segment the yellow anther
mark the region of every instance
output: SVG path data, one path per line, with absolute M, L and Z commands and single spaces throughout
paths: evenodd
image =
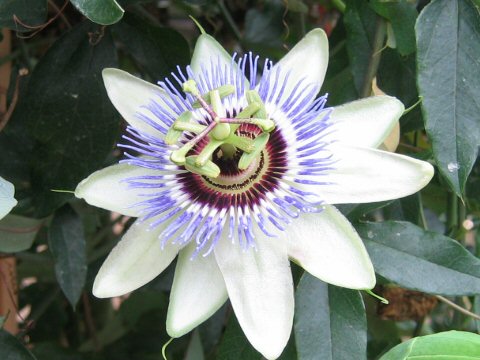
M 182 87 L 183 91 L 187 93 L 191 93 L 192 95 L 196 96 L 200 95 L 196 82 L 192 79 L 190 79 L 183 83 Z

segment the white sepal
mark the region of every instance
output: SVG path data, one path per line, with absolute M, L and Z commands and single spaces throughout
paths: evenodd
M 146 107 L 154 101 L 156 106 L 160 107 L 171 116 L 171 120 L 174 120 L 178 115 L 167 105 L 163 99 L 167 97 L 165 91 L 158 86 L 140 79 L 124 71 L 113 68 L 107 68 L 102 71 L 103 81 L 109 97 L 114 106 L 126 121 L 133 127 L 158 138 L 163 138 L 164 134 L 142 120 L 142 115 L 150 119 L 164 128 L 168 130 L 168 126 L 163 124 L 153 112 Z
M 159 275 L 172 261 L 176 256 L 181 246 L 168 244 L 162 249 L 161 244 L 160 234 L 167 224 L 162 224 L 151 229 L 149 221 L 143 222 L 137 220 L 110 253 L 100 269 L 95 279 L 93 287 L 93 294 L 100 298 L 120 296 L 137 289 L 149 282 Z
M 330 204 L 355 203 L 368 203 L 395 199 L 411 195 L 426 186 L 433 176 L 434 172 L 432 165 L 427 162 L 398 154 L 367 148 L 343 146 L 339 144 L 331 148 L 335 159 L 339 160 L 332 166 L 336 169 L 329 171 L 325 178 L 330 184 L 324 185 L 317 185 L 314 190 L 325 203 Z M 305 189 L 313 190 L 314 186 L 306 186 Z
M 203 257 L 201 253 L 192 259 L 192 255 L 196 249 L 197 244 L 193 241 L 181 251 L 177 261 L 173 283 L 170 295 L 170 303 L 168 309 L 166 326 L 168 334 L 173 337 L 179 337 L 184 335 L 200 324 L 211 316 L 224 304 L 228 297 L 224 281 L 213 254 Z
M 0 219 L 7 215 L 17 203 L 16 199 L 14 197 L 14 187 L 11 183 L 0 177 Z
M 276 359 L 282 352 L 288 341 L 292 327 L 294 307 L 293 282 L 287 252 L 286 241 L 256 236 L 256 249 L 243 250 L 239 244 L 234 244 L 225 236 L 215 247 L 215 256 L 225 281 L 229 297 L 239 323 L 250 343 L 267 359 Z
M 374 287 L 376 281 L 373 266 L 363 243 L 359 236 L 348 220 L 335 207 L 326 205 L 321 213 L 302 214 L 299 218 L 280 235 L 288 241 L 288 250 L 290 258 L 314 276 L 326 282 L 339 286 L 354 289 L 370 289 Z
M 303 86 L 312 85 L 310 89 L 314 88 L 318 92 L 324 80 L 327 68 L 329 56 L 329 49 L 327 36 L 322 29 L 318 28 L 311 31 L 284 56 L 272 69 L 274 75 L 277 68 L 281 68 L 281 74 L 278 80 L 275 75 L 270 77 L 271 82 L 270 87 L 274 86 L 273 82 L 279 81 L 282 86 L 286 81 L 285 89 L 281 98 L 277 104 L 283 104 L 291 95 L 293 90 L 300 80 Z
M 139 216 L 140 208 L 134 205 L 148 198 L 138 195 L 158 191 L 155 189 L 130 188 L 126 179 L 139 176 L 155 174 L 154 170 L 144 168 L 123 163 L 111 166 L 95 172 L 78 184 L 75 192 L 75 196 L 83 199 L 91 205 L 119 213 L 124 215 L 136 217 Z
M 375 96 L 351 102 L 334 108 L 330 116 L 333 132 L 323 139 L 326 141 L 337 141 L 346 145 L 377 148 L 389 135 L 404 112 L 404 106 L 399 100 L 394 97 L 386 96 Z

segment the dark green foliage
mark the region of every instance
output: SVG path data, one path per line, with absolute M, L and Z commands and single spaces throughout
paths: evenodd
M 3 330 L 0 330 L 0 355 L 3 360 L 35 360 L 36 358 L 23 346 L 21 342 L 12 335 L 7 332 Z
M 47 0 L 3 0 L 0 4 L 0 28 L 6 27 L 18 31 L 30 31 L 30 29 L 22 25 L 24 25 L 32 27 L 40 25 L 45 22 L 47 13 Z
M 127 53 L 131 55 L 140 68 L 146 72 L 154 82 L 162 80 L 164 77 L 169 76 L 171 71 L 178 65 L 183 67 L 189 64 L 190 54 L 188 45 L 184 38 L 177 32 L 171 29 L 152 25 L 139 18 L 132 16 L 126 16 L 125 20 L 119 23 L 113 28 L 115 39 L 120 42 Z
M 408 222 L 389 221 L 381 223 L 366 223 L 357 225 L 357 229 L 364 240 L 377 272 L 384 277 L 401 286 L 430 293 L 448 295 L 468 295 L 480 293 L 480 260 L 467 251 L 464 247 L 452 239 L 434 232 L 426 231 Z
M 35 216 L 44 217 L 69 199 L 71 195 L 52 192 L 52 189 L 73 190 L 80 181 L 94 170 L 99 168 L 112 148 L 119 126 L 113 108 L 108 102 L 101 76 L 101 69 L 117 65 L 112 39 L 108 30 L 104 32 L 97 26 L 84 22 L 64 35 L 49 50 L 35 68 L 29 80 L 27 88 L 11 120 L 14 124 L 20 121 L 30 136 L 26 144 L 31 152 L 29 162 Z
M 298 355 L 298 359 L 303 360 L 323 359 L 330 360 L 346 360 L 354 358 L 361 358 L 365 356 L 367 343 L 365 309 L 361 296 L 358 291 L 340 288 L 323 282 L 305 272 L 299 284 L 296 293 L 296 304 L 294 329 Z
M 57 280 L 65 295 L 73 307 L 77 304 L 84 286 L 86 278 L 87 265 L 86 260 L 86 247 L 82 221 L 72 208 L 67 205 L 56 211 L 51 224 L 49 234 L 49 248 L 55 261 L 55 271 Z
M 110 25 L 117 22 L 122 18 L 124 10 L 119 6 L 116 0 L 105 0 L 101 1 L 91 0 L 71 0 L 72 4 L 85 16 L 92 21 L 99 24 L 104 25 Z
M 433 153 L 440 171 L 454 192 L 459 196 L 463 195 L 467 178 L 477 157 L 480 134 L 480 106 L 477 99 L 480 91 L 480 64 L 477 57 L 480 52 L 480 12 L 470 0 L 437 0 L 428 5 L 419 17 L 416 25 L 417 45 L 418 80 L 419 92 L 423 99 L 422 105 L 425 119 L 425 127 L 432 143 Z

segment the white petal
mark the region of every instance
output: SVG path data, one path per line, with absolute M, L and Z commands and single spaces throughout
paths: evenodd
M 376 202 L 404 197 L 413 194 L 426 186 L 433 176 L 434 170 L 429 163 L 405 156 L 374 149 L 342 146 L 334 146 L 333 149 L 335 157 L 340 160 L 333 165 L 337 169 L 330 171 L 323 180 L 333 183 L 326 185 L 319 185 L 315 190 L 327 204 L 360 203 Z M 309 185 L 304 188 L 312 190 Z
M 195 74 L 200 74 L 202 71 L 202 69 L 209 71 L 212 63 L 217 65 L 219 60 L 222 65 L 222 69 L 226 65 L 229 69 L 232 64 L 232 58 L 218 42 L 211 36 L 207 34 L 202 34 L 197 40 L 194 51 L 191 61 L 191 68 Z
M 267 359 L 276 359 L 281 353 L 286 345 L 290 335 L 293 319 L 294 304 L 293 289 L 293 283 L 287 254 L 286 241 L 275 238 L 266 239 L 257 235 L 256 240 L 257 249 L 250 249 L 244 252 L 238 243 L 232 244 L 230 240 L 225 237 L 216 245 L 215 252 L 216 259 L 224 278 L 232 305 L 239 322 L 246 336 L 252 345 Z
M 93 287 L 93 294 L 97 297 L 101 298 L 118 296 L 123 295 L 140 287 L 152 280 L 157 276 L 170 264 L 177 254 L 180 248 L 179 246 L 168 244 L 161 250 L 161 243 L 158 237 L 162 230 L 166 227 L 166 223 L 151 229 L 149 227 L 150 222 L 141 223 L 137 220 L 131 227 L 120 241 L 110 253 L 100 269 L 95 279 Z
M 170 295 L 170 302 L 167 315 L 167 333 L 173 337 L 180 337 L 187 333 L 207 319 L 211 316 L 224 304 L 228 297 L 224 281 L 213 254 L 205 257 L 200 254 L 191 260 L 191 257 L 196 248 L 196 243 L 193 242 L 180 252 L 176 266 L 174 279 Z
M 327 140 L 335 140 L 346 145 L 377 148 L 387 137 L 391 132 L 404 111 L 404 106 L 399 100 L 394 97 L 386 96 L 376 96 L 351 102 L 341 106 L 335 107 L 330 117 L 332 121 L 334 132 L 324 139 Z
M 145 200 L 145 197 L 140 197 L 139 194 L 143 194 L 155 191 L 155 189 L 147 189 L 129 188 L 128 183 L 123 180 L 133 177 L 147 175 L 154 175 L 154 171 L 152 170 L 126 164 L 117 164 L 92 173 L 89 177 L 83 180 L 77 187 L 75 191 L 75 196 L 83 199 L 91 205 L 126 215 L 135 217 L 139 216 L 139 207 L 131 207 L 139 202 Z
M 164 90 L 157 86 L 133 76 L 126 72 L 118 69 L 110 68 L 102 70 L 102 75 L 107 93 L 112 103 L 126 121 L 133 127 L 149 134 L 159 137 L 163 137 L 162 133 L 151 126 L 141 119 L 140 115 L 143 115 L 161 124 L 157 116 L 144 107 L 154 101 L 172 116 L 172 120 L 177 116 L 165 103 L 161 98 L 166 96 Z M 164 129 L 167 126 L 163 125 Z
M 324 212 L 318 213 L 303 214 L 297 219 L 280 235 L 288 240 L 288 249 L 290 258 L 311 274 L 324 281 L 335 285 L 355 289 L 372 289 L 375 284 L 375 275 L 372 263 L 362 241 L 355 230 L 346 218 L 336 209 L 332 206 L 325 206 Z
M 289 98 L 293 90 L 299 81 L 302 80 L 304 85 L 311 84 L 319 91 L 324 79 L 327 69 L 329 54 L 328 39 L 325 33 L 322 29 L 318 28 L 311 31 L 298 43 L 273 67 L 272 74 L 278 66 L 281 70 L 283 77 L 290 72 L 288 79 L 282 79 L 282 81 L 287 81 L 283 95 L 279 103 L 281 104 Z M 271 77 L 271 81 L 275 81 L 275 77 Z
M 16 199 L 14 197 L 14 185 L 0 177 L 0 219 L 7 215 L 17 203 Z

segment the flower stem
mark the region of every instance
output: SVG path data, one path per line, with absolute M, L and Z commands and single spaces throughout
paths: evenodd
M 242 36 L 232 17 L 225 4 L 223 0 L 218 0 L 218 5 L 226 21 L 234 34 L 238 41 L 242 42 Z
M 480 320 L 480 316 L 474 313 L 473 313 L 466 309 L 462 307 L 450 300 L 444 297 L 439 295 L 435 295 L 436 298 L 441 301 L 450 306 L 456 310 L 466 315 L 475 319 Z
M 377 17 L 375 32 L 372 51 L 365 76 L 362 89 L 360 93 L 360 97 L 363 98 L 367 97 L 371 95 L 372 87 L 372 82 L 376 75 L 378 68 L 381 56 L 381 52 L 383 48 L 385 39 L 386 32 L 386 28 L 385 21 L 379 15 Z
M 447 226 L 446 231 L 448 235 L 452 235 L 456 233 L 458 226 L 458 199 L 455 193 L 451 192 L 448 193 L 447 202 Z

